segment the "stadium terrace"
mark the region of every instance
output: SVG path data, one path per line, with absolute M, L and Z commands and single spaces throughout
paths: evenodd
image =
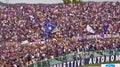
M 45 60 L 54 59 L 57 57 L 61 57 L 61 56 L 65 57 L 72 54 L 74 55 L 79 54 L 81 58 L 89 58 L 87 63 L 90 64 L 98 63 L 100 59 L 100 61 L 105 61 L 120 60 L 119 58 L 120 56 L 100 57 L 93 58 L 93 53 L 89 53 L 87 52 L 94 51 L 92 52 L 98 51 L 95 56 L 98 55 L 102 56 L 105 55 L 105 56 L 111 54 L 110 50 L 114 49 L 115 51 L 119 53 L 120 51 L 120 50 L 115 50 L 120 48 L 120 2 L 85 2 L 87 3 L 77 4 L 56 4 L 52 5 L 40 4 L 25 4 L 27 5 L 21 4 L 11 5 L 1 4 L 0 7 L 0 67 L 25 67 L 35 63 L 38 62 Z M 79 60 L 79 61 L 75 61 L 81 64 L 81 65 L 85 65 L 84 60 Z M 103 55 L 101 51 L 106 51 Z

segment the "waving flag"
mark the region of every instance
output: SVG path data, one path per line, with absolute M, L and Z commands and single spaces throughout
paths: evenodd
M 89 26 L 91 25 L 87 25 L 86 30 L 87 28 L 87 31 L 91 33 L 95 33 L 96 32 L 92 29 L 93 28 Z
M 45 32 L 43 33 L 47 35 L 46 36 L 45 41 L 50 42 L 51 41 L 50 34 L 53 33 L 57 32 L 58 31 L 57 27 L 53 24 L 49 22 L 46 22 L 42 28 L 42 30 Z
M 49 22 L 47 22 L 46 24 L 45 22 L 44 28 L 44 32 L 47 34 L 49 34 L 56 28 L 55 25 L 54 25 Z

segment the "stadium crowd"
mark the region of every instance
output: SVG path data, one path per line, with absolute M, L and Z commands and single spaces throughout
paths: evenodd
M 98 38 L 92 39 L 87 40 L 87 39 L 80 40 L 76 40 L 75 36 L 76 37 L 81 36 L 101 34 L 116 34 L 116 33 L 120 34 L 120 3 L 118 2 L 101 2 L 97 3 L 91 2 L 86 2 L 88 3 L 76 4 L 67 4 L 69 5 L 61 4 L 47 5 L 43 4 L 13 5 L 0 5 L 0 42 L 1 46 L 0 47 L 0 67 L 22 67 L 26 66 L 26 64 L 29 60 L 29 64 L 32 63 L 46 59 L 52 58 L 60 56 L 64 56 L 75 51 L 79 52 L 83 51 L 87 52 L 88 51 L 111 49 L 119 48 L 120 46 L 120 38 L 108 38 L 102 39 Z M 59 32 L 52 33 L 51 36 L 51 41 L 49 42 L 43 41 L 46 37 L 42 28 L 44 24 L 49 21 L 57 27 L 58 31 Z M 21 44 L 21 42 L 27 40 L 30 42 L 34 42 L 39 39 L 39 43 L 35 44 Z M 95 33 L 91 33 L 86 30 L 86 27 L 88 24 L 94 29 Z M 15 42 L 14 46 L 13 44 L 6 45 L 7 42 Z

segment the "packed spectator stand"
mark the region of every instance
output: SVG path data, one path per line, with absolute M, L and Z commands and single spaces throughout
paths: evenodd
M 120 3 L 118 2 L 86 2 L 88 3 L 76 4 L 66 4 L 68 5 L 62 4 L 56 4 L 50 5 L 42 4 L 38 4 L 18 5 L 0 5 L 0 55 L 0 67 L 26 67 L 28 61 L 32 61 L 33 63 L 39 61 L 60 56 L 65 56 L 65 55 L 76 51 L 79 52 L 83 51 L 85 52 L 98 50 L 113 49 L 120 48 L 120 39 L 119 37 L 115 38 L 107 38 L 103 39 L 99 38 L 89 39 L 85 39 L 77 40 L 76 37 L 81 36 L 93 35 L 100 34 L 116 34 L 116 33 L 120 34 Z M 49 21 L 57 27 L 58 31 L 54 33 L 51 33 L 51 37 L 50 35 L 51 40 L 50 42 L 46 42 L 45 40 L 46 36 L 42 28 L 44 24 L 45 23 Z M 88 24 L 94 29 L 95 33 L 91 33 L 86 30 L 86 27 Z M 29 41 L 27 42 L 32 42 L 32 43 L 28 44 L 21 44 L 21 42 L 27 40 Z M 104 30 L 103 26 L 108 24 L 109 28 Z M 38 43 L 33 43 L 34 42 L 36 42 L 38 39 Z

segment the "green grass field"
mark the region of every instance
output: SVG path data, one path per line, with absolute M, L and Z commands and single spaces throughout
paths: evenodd
M 101 64 L 120 64 L 120 61 L 115 61 L 113 62 L 109 62 L 97 64 L 94 64 L 82 66 L 79 67 L 101 67 Z

